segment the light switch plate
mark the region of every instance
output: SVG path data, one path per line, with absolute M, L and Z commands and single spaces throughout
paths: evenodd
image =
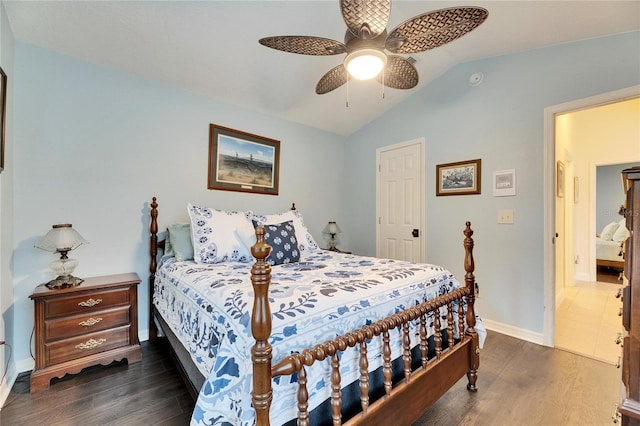
M 513 224 L 514 222 L 514 213 L 512 209 L 508 209 L 510 210 L 498 210 L 498 214 L 497 223 L 500 224 Z

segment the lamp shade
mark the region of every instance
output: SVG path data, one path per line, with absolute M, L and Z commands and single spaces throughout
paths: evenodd
M 54 253 L 60 253 L 60 258 L 50 264 L 51 269 L 59 276 L 45 284 L 49 289 L 56 289 L 76 286 L 83 282 L 83 279 L 71 276 L 78 264 L 77 260 L 68 258 L 67 253 L 83 244 L 89 243 L 69 224 L 59 224 L 51 226 L 52 228 L 34 247 Z
M 75 229 L 73 229 L 71 224 L 58 224 L 52 226 L 52 228 L 34 247 L 51 252 L 67 252 L 75 249 L 83 244 L 89 244 Z
M 386 64 L 387 60 L 387 56 L 380 50 L 367 48 L 355 51 L 347 55 L 344 61 L 344 66 L 352 77 L 359 80 L 367 80 L 375 77 L 379 74 Z
M 335 221 L 330 221 L 325 227 L 323 231 L 323 233 L 328 234 L 334 236 L 342 232 Z

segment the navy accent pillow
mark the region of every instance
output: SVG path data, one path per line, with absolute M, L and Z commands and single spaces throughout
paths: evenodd
M 270 245 L 272 249 L 266 260 L 269 265 L 273 266 L 282 264 L 298 262 L 300 259 L 300 253 L 298 247 L 298 243 L 295 234 L 295 229 L 292 221 L 288 221 L 282 223 L 267 225 L 263 225 L 265 229 L 265 242 Z M 254 220 L 254 227 L 260 225 Z

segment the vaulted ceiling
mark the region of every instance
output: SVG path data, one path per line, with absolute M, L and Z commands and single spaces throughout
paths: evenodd
M 258 38 L 276 35 L 312 35 L 342 41 L 346 29 L 337 0 L 303 1 L 237 1 L 3 1 L 14 34 L 16 39 L 98 64 L 155 80 L 195 93 L 296 122 L 344 135 L 351 134 L 459 63 L 534 49 L 546 46 L 636 30 L 640 29 L 640 1 L 444 1 L 392 0 L 389 29 L 418 14 L 446 7 L 461 6 L 480 6 L 489 10 L 489 17 L 481 26 L 459 39 L 435 49 L 411 55 L 415 60 L 420 79 L 417 87 L 409 90 L 385 89 L 382 100 L 382 87 L 375 81 L 353 81 L 327 94 L 315 94 L 316 83 L 330 69 L 342 63 L 344 55 L 324 56 L 304 56 L 272 50 L 258 44 Z M 349 107 L 344 106 L 348 95 Z

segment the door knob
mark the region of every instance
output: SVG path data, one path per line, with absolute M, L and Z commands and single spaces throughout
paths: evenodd
M 412 236 L 417 238 L 418 236 L 419 238 L 419 229 L 413 229 L 412 234 Z

